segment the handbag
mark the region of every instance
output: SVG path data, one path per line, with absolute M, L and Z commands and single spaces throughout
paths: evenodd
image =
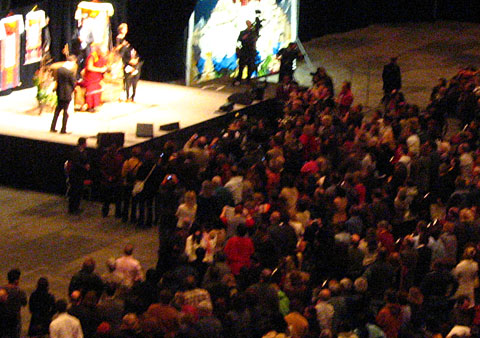
M 136 170 L 137 168 L 141 163 L 140 160 L 135 167 L 131 169 L 130 170 L 126 175 L 126 184 L 129 185 L 134 185 L 135 183 Z
M 132 191 L 132 196 L 134 197 L 143 191 L 145 183 L 148 180 L 152 173 L 155 168 L 156 168 L 157 164 L 155 164 L 152 168 L 147 176 L 144 180 L 139 180 L 135 182 Z

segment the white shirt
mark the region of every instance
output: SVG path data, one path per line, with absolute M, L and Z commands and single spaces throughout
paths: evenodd
M 226 183 L 224 187 L 228 189 L 231 193 L 232 194 L 235 205 L 236 205 L 242 202 L 243 186 L 243 177 L 241 176 L 234 176 Z
M 50 324 L 49 328 L 50 334 L 50 338 L 83 338 L 83 334 L 80 322 L 76 317 L 72 316 L 65 312 L 58 315 Z
M 197 204 L 195 204 L 191 209 L 187 204 L 183 203 L 179 205 L 179 206 L 176 213 L 177 219 L 178 217 L 177 226 L 179 228 L 183 228 L 185 225 L 185 221 L 189 220 L 188 221 L 188 225 L 191 225 L 195 220 L 197 209 Z
M 321 329 L 332 329 L 332 322 L 334 314 L 334 309 L 332 305 L 328 303 L 323 301 L 319 301 L 315 306 L 317 316 L 317 320 Z
M 143 279 L 142 268 L 140 262 L 131 256 L 122 256 L 116 260 L 115 265 L 115 271 L 119 273 L 123 278 L 124 284 L 130 287 L 137 281 L 141 281 Z
M 408 147 L 409 151 L 416 155 L 419 153 L 420 149 L 420 139 L 418 135 L 416 134 L 412 134 L 407 138 L 406 143 Z

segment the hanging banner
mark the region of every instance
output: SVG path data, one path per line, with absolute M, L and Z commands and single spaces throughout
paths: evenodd
M 196 83 L 225 76 L 235 77 L 238 66 L 237 50 L 239 33 L 245 29 L 247 20 L 257 23 L 259 28 L 259 35 L 256 45 L 257 53 L 255 62 L 257 70 L 253 75 L 258 77 L 268 75 L 278 71 L 280 62 L 276 57 L 277 52 L 282 48 L 287 46 L 289 42 L 295 41 L 297 37 L 298 13 L 298 0 L 198 0 L 193 14 L 190 20 L 186 62 L 187 66 L 187 83 Z
M 0 82 L 0 90 L 2 91 L 20 86 L 20 47 L 21 35 L 24 31 L 24 23 L 22 15 L 14 15 L 7 17 L 0 20 Z
M 25 65 L 35 63 L 41 61 L 43 55 L 42 44 L 42 30 L 46 25 L 46 16 L 44 10 L 30 11 L 26 16 L 25 23 L 25 29 L 26 35 L 25 39 L 26 43 L 25 48 Z

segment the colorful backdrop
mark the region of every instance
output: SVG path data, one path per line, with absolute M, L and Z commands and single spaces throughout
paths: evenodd
M 187 85 L 226 76 L 235 77 L 237 68 L 237 60 L 236 51 L 238 34 L 246 28 L 246 20 L 254 21 L 257 16 L 262 20 L 262 26 L 257 44 L 257 72 L 253 76 L 262 76 L 277 72 L 279 67 L 279 62 L 276 57 L 278 50 L 297 38 L 298 14 L 298 0 L 198 0 L 195 9 L 190 20 L 187 46 L 186 75 Z

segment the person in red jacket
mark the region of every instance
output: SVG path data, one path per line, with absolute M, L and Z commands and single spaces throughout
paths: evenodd
M 250 267 L 251 263 L 251 257 L 254 252 L 254 248 L 253 241 L 248 237 L 246 237 L 247 231 L 246 227 L 243 225 L 239 225 L 237 228 L 237 235 L 233 237 L 228 240 L 224 249 L 224 252 L 227 258 L 227 263 L 231 270 L 234 275 L 238 275 L 242 267 Z
M 351 82 L 345 81 L 342 85 L 341 91 L 338 96 L 336 102 L 338 106 L 339 110 L 339 111 L 342 115 L 346 113 L 350 108 L 353 102 L 354 98 L 351 89 Z

